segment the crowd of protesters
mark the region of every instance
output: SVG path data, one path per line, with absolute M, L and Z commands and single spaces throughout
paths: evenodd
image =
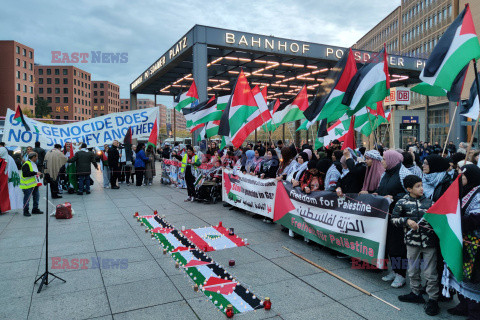
M 480 317 L 480 257 L 478 244 L 480 233 L 480 184 L 479 151 L 472 152 L 466 160 L 467 144 L 461 142 L 458 148 L 451 141 L 444 149 L 437 143 L 410 142 L 405 149 L 386 149 L 379 145 L 369 151 L 363 147 L 353 150 L 349 148 L 342 150 L 342 143 L 336 140 L 327 147 L 315 150 L 309 143 L 298 148 L 293 145 L 285 146 L 281 140 L 276 144 L 259 142 L 255 144 L 249 143 L 244 148 L 226 147 L 220 150 L 214 141 L 209 144 L 205 153 L 201 153 L 189 146 L 175 145 L 172 150 L 168 144 L 160 152 L 163 158 L 181 161 L 187 182 L 188 202 L 195 199 L 192 170 L 203 163 L 229 168 L 263 179 L 271 178 L 288 181 L 306 193 L 324 190 L 336 192 L 339 197 L 348 193 L 371 194 L 387 198 L 390 203 L 386 254 L 393 261 L 409 261 L 408 269 L 397 263 L 390 263 L 388 272 L 381 280 L 391 282 L 391 287 L 400 288 L 406 284 L 407 272 L 410 279 L 411 293 L 398 297 L 402 302 L 425 303 L 425 312 L 429 315 L 437 315 L 440 310 L 438 302 L 452 299 L 442 295 L 442 291 L 459 292 L 460 305 L 447 311 L 452 314 L 468 316 L 470 320 Z M 421 216 L 442 196 L 459 174 L 463 174 L 461 184 L 463 236 L 474 240 L 475 247 L 469 246 L 469 252 L 464 254 L 465 268 L 469 281 L 457 282 L 444 265 L 438 238 L 430 225 Z M 422 273 L 418 263 L 421 258 L 424 263 Z M 422 287 L 421 274 L 426 282 L 426 287 Z M 423 297 L 423 293 L 428 296 L 427 302 Z

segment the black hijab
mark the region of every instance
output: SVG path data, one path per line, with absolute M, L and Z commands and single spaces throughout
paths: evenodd
M 466 195 L 474 188 L 480 185 L 480 168 L 477 166 L 473 164 L 469 164 L 462 167 L 463 173 L 466 176 L 467 180 L 467 185 L 463 186 L 462 189 L 462 197 Z
M 430 171 L 428 172 L 430 173 L 443 172 L 448 170 L 450 166 L 449 160 L 444 158 L 437 154 L 428 155 L 425 159 L 428 163 Z

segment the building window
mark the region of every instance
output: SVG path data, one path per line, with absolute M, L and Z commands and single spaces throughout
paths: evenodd
M 33 82 L 33 75 L 30 75 L 30 82 Z
M 60 84 L 60 79 L 59 78 L 55 78 L 55 84 Z
M 52 93 L 52 89 L 53 88 L 49 87 L 47 89 L 47 94 L 51 94 Z
M 60 70 L 56 68 L 55 71 L 55 75 L 59 75 L 60 74 Z
M 94 98 L 94 103 L 98 103 L 97 100 L 97 98 Z
M 27 97 L 23 97 L 23 103 L 26 104 L 27 104 Z
M 100 83 L 100 88 L 104 88 L 104 84 L 102 83 Z
M 47 97 L 47 101 L 50 103 L 52 103 L 52 97 Z
M 26 94 L 27 92 L 27 87 L 28 86 L 24 85 L 24 90 L 23 90 Z
M 51 69 L 49 68 L 46 69 L 46 74 L 49 75 L 51 75 Z
M 39 94 L 43 94 L 44 90 L 43 88 L 39 88 Z
M 17 58 L 16 61 L 16 65 L 19 66 L 20 66 L 20 59 Z
M 29 51 L 29 58 L 32 59 L 33 58 L 33 54 L 32 51 Z
M 63 88 L 63 92 L 64 94 L 68 94 L 68 88 Z
M 67 120 L 68 120 L 68 116 L 64 116 L 64 119 Z
M 63 69 L 63 75 L 68 75 L 68 69 Z
M 33 94 L 34 92 L 33 86 L 30 86 L 30 93 Z
M 23 49 L 23 56 L 26 56 L 26 49 Z
M 21 102 L 21 98 L 18 94 L 16 97 L 16 102 L 19 103 Z
M 104 98 L 100 99 L 100 103 L 104 103 L 104 99 L 102 99 Z
M 68 106 L 64 106 L 63 108 L 64 112 L 68 112 L 69 111 L 69 107 Z M 68 103 L 68 98 L 67 101 Z
M 30 98 L 30 105 L 34 106 L 33 105 L 33 98 Z
M 77 103 L 77 99 L 78 98 L 74 97 L 74 103 Z
M 55 97 L 55 103 L 60 103 L 60 97 Z
M 55 94 L 60 94 L 60 88 L 55 88 Z
M 20 47 L 18 46 L 16 46 L 16 53 L 19 54 L 20 54 Z
M 68 78 L 63 78 L 63 84 L 68 84 Z
M 43 69 L 38 69 L 38 73 L 39 75 L 43 75 Z
M 94 83 L 94 88 L 97 88 L 97 83 Z
M 92 95 L 97 96 L 97 91 L 94 91 L 94 94 Z

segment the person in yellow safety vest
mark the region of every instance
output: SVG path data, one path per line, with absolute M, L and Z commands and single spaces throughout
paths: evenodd
M 38 156 L 36 152 L 30 152 L 28 155 L 28 160 L 22 165 L 20 185 L 20 189 L 22 189 L 24 194 L 23 205 L 24 208 L 23 211 L 24 216 L 31 216 L 29 211 L 29 207 L 30 197 L 33 197 L 33 207 L 32 214 L 44 214 L 39 208 L 39 189 L 37 185 L 37 176 L 41 178 L 42 174 L 38 170 L 36 162 L 37 162 Z
M 193 147 L 189 145 L 187 148 L 187 153 L 185 153 L 182 159 L 181 172 L 184 174 L 187 187 L 188 198 L 184 202 L 190 201 L 194 202 L 195 198 L 195 178 L 193 174 L 193 170 L 192 166 L 196 167 L 200 166 L 201 163 L 197 155 L 195 155 Z

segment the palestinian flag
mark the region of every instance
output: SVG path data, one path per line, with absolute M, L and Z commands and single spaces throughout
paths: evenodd
M 344 142 L 341 148 L 341 150 L 343 150 L 347 148 L 349 148 L 353 150 L 356 149 L 355 134 L 354 124 L 355 122 L 355 116 L 352 116 L 350 121 L 350 125 L 348 131 L 345 136 L 344 138 Z
M 433 50 L 428 59 L 420 75 L 420 79 L 425 83 L 442 88 L 449 91 L 455 79 L 464 67 L 468 64 L 470 60 L 480 58 L 480 44 L 475 29 L 469 5 L 467 4 L 465 8 L 446 30 Z
M 281 124 L 303 119 L 305 118 L 303 113 L 308 107 L 308 99 L 306 87 L 304 85 L 296 96 L 280 104 L 280 105 L 276 111 L 273 115 L 271 120 L 266 126 L 268 131 L 273 131 L 281 125 Z
M 243 239 L 235 235 L 229 235 L 229 230 L 222 226 L 212 226 L 210 227 L 199 228 L 193 229 L 189 229 L 181 232 L 196 246 L 201 249 L 205 252 L 212 251 L 216 251 L 231 248 L 242 246 L 245 246 L 246 244 Z
M 216 121 L 211 121 L 206 124 L 205 127 L 205 136 L 207 139 L 212 137 L 218 135 L 220 120 L 214 120 Z
M 229 95 L 224 95 L 226 96 L 222 96 L 218 97 L 216 102 L 217 104 L 217 110 L 224 111 L 229 101 L 231 96 Z
M 368 136 L 381 124 L 390 122 L 387 119 L 383 109 L 383 101 L 378 101 L 375 108 L 367 107 L 361 109 L 355 116 L 355 122 L 354 126 L 355 130 L 362 133 L 363 135 Z M 346 127 L 350 126 L 348 120 L 343 122 L 344 126 Z
M 175 108 L 178 112 L 179 111 L 186 107 L 190 107 L 194 102 L 198 101 L 199 97 L 198 98 L 198 93 L 195 81 L 193 81 L 188 91 L 180 95 L 179 100 Z
M 342 102 L 345 93 L 351 80 L 357 72 L 356 62 L 351 47 L 343 56 L 341 60 L 330 70 L 327 76 L 320 86 L 313 101 L 308 108 L 304 111 L 304 115 L 310 123 L 306 125 L 307 130 L 313 121 L 325 119 L 329 122 L 337 120 L 346 112 L 347 108 Z
M 325 146 L 326 148 L 333 140 L 337 140 L 341 141 L 344 139 L 342 138 L 346 133 L 347 131 L 340 120 L 337 120 L 334 124 L 329 127 L 326 132 L 322 129 L 322 125 L 319 126 L 319 130 L 317 134 L 317 138 L 315 142 L 315 149 Z M 322 124 L 327 121 L 323 119 Z
M 468 108 L 459 114 L 462 115 L 462 116 L 476 120 L 477 119 L 480 112 L 479 104 L 479 100 L 477 88 L 477 80 L 475 79 L 470 89 L 470 95 L 468 100 L 466 101 L 465 106 Z
M 433 86 L 427 83 L 422 82 L 413 87 L 411 91 L 427 96 L 447 96 L 448 100 L 452 102 L 459 102 L 461 99 L 461 94 L 468 69 L 468 63 L 457 76 L 454 80 L 450 89 L 446 90 L 442 88 L 437 86 Z
M 382 100 L 390 94 L 390 81 L 388 69 L 388 62 L 386 49 L 384 45 L 384 49 L 367 61 L 365 65 L 357 71 L 357 72 L 350 82 L 341 103 L 348 107 L 347 115 L 351 116 L 366 106 L 371 105 Z
M 26 130 L 26 131 L 30 131 L 31 130 L 28 124 L 27 124 L 23 115 L 23 113 L 20 107 L 20 105 L 18 105 L 16 109 L 15 114 L 13 120 L 17 121 L 22 123 Z M 38 133 L 38 130 L 37 131 Z
M 236 147 L 240 147 L 249 134 L 253 132 L 258 126 L 262 124 L 258 107 L 246 77 L 242 69 L 235 84 L 233 93 L 225 109 L 220 122 L 219 134 L 230 138 L 232 143 Z M 260 120 L 260 124 L 257 123 L 258 119 Z
M 460 174 L 438 201 L 436 201 L 423 217 L 431 226 L 437 235 L 440 241 L 440 248 L 445 262 L 457 281 L 462 281 L 463 277 L 463 242 L 461 222 L 461 206 L 459 194 L 459 183 L 461 175 Z
M 181 109 L 186 120 L 186 124 L 187 128 L 192 128 L 202 124 L 209 122 L 207 121 L 220 120 L 222 115 L 222 111 L 218 111 L 216 107 L 216 101 L 215 97 L 211 97 L 210 99 L 199 104 L 193 107 Z
M 156 149 L 158 138 L 158 130 L 157 119 L 155 119 L 154 125 L 150 134 L 147 145 L 151 145 L 155 151 Z

